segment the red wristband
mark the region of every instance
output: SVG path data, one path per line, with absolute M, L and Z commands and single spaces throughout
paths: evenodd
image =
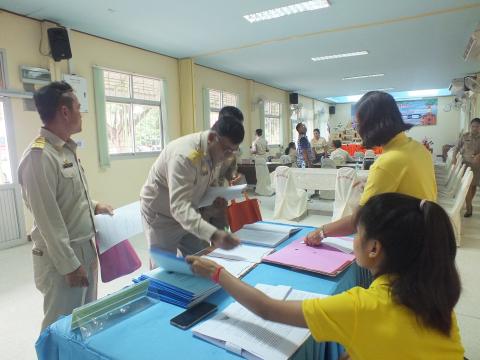
M 211 277 L 211 280 L 216 283 L 218 284 L 219 283 L 219 279 L 221 271 L 221 270 L 225 268 L 221 266 L 218 266 L 215 271 Z

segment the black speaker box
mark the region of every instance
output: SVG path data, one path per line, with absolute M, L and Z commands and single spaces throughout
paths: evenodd
M 329 106 L 329 114 L 331 115 L 335 114 L 335 106 Z
M 295 105 L 299 104 L 298 103 L 298 93 L 291 93 L 290 92 L 289 97 L 290 104 Z
M 68 59 L 72 58 L 72 55 L 68 36 L 67 29 L 58 27 L 56 28 L 50 28 L 47 30 L 50 48 L 51 50 L 51 55 L 54 61 L 59 61 L 63 59 Z

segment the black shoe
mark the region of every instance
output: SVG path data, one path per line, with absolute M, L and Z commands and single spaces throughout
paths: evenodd
M 468 212 L 468 211 L 464 214 L 464 218 L 468 218 L 472 216 L 472 211 Z

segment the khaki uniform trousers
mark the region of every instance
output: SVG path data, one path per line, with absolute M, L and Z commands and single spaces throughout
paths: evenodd
M 88 288 L 76 287 L 69 287 L 64 275 L 58 273 L 49 256 L 47 249 L 37 247 L 32 250 L 34 276 L 35 284 L 38 290 L 43 294 L 44 298 L 43 308 L 44 312 L 44 317 L 41 327 L 42 331 L 57 320 L 60 315 L 69 315 L 76 308 L 97 299 L 98 269 L 97 255 L 92 241 L 87 241 L 80 244 L 70 244 L 76 256 L 87 272 L 89 284 Z

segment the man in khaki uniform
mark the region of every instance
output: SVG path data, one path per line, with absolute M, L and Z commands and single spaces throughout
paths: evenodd
M 474 176 L 466 197 L 466 211 L 463 217 L 471 217 L 473 212 L 472 202 L 476 192 L 477 187 L 480 181 L 480 118 L 475 118 L 471 120 L 470 127 L 470 132 L 463 134 L 460 139 L 453 157 L 454 161 L 456 160 L 456 156 L 459 151 L 462 155 L 463 161 L 467 166 L 471 167 Z
M 44 296 L 44 318 L 42 324 L 42 330 L 55 321 L 59 315 L 71 313 L 73 309 L 95 299 L 97 295 L 97 261 L 95 248 L 92 239 L 94 235 L 93 213 L 112 213 L 112 208 L 108 205 L 94 203 L 90 198 L 84 172 L 76 153 L 76 144 L 69 136 L 81 131 L 80 105 L 70 86 L 64 82 L 53 82 L 35 93 L 34 98 L 39 114 L 45 126 L 40 129 L 40 134 L 26 150 L 19 165 L 18 174 L 24 200 L 34 217 L 34 225 L 30 235 L 33 241 L 33 267 L 36 286 Z
M 212 244 L 225 249 L 234 248 L 239 242 L 238 238 L 216 227 L 204 220 L 198 210 L 198 204 L 207 190 L 218 178 L 218 169 L 226 157 L 230 157 L 238 148 L 244 137 L 243 125 L 233 117 L 226 116 L 220 118 L 212 129 L 203 132 L 187 135 L 170 142 L 161 153 L 151 169 L 146 182 L 141 191 L 141 208 L 146 236 L 150 246 L 174 253 L 179 249 L 183 255 L 193 254 Z
M 239 184 L 245 178 L 240 174 L 238 173 L 237 158 L 237 154 L 235 153 L 230 156 L 226 157 L 222 163 L 218 168 L 218 175 L 212 184 L 212 186 L 226 187 Z M 210 206 L 199 209 L 203 219 L 220 229 L 224 229 L 228 227 L 227 210 L 223 201 L 217 201 Z M 219 118 L 227 116 L 230 116 L 243 124 L 244 118 L 242 112 L 237 108 L 233 106 L 224 106 L 219 113 Z

